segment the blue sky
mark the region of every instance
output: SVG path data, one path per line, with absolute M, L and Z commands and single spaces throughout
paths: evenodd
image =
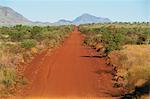
M 16 11 L 20 13 L 27 18 L 33 21 L 41 21 L 45 22 L 46 21 L 50 22 L 54 22 L 60 19 L 65 19 L 72 20 L 76 18 L 78 16 L 84 13 L 88 13 L 93 15 L 102 17 L 106 17 L 112 20 L 113 21 L 150 21 L 150 0 L 0 0 L 0 5 L 7 6 L 12 8 Z

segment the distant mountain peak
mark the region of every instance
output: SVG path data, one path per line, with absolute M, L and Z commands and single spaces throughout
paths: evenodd
M 88 13 L 84 13 L 80 16 L 94 16 Z
M 71 23 L 71 21 L 63 19 L 62 19 L 57 22 L 67 22 Z
M 84 13 L 78 17 L 97 17 L 93 15 L 88 13 Z
M 72 21 L 67 20 L 63 19 L 60 19 L 60 20 L 52 24 L 57 25 L 65 25 L 72 24 Z
M 111 22 L 111 20 L 107 18 L 97 17 L 93 15 L 86 13 L 83 14 L 72 21 L 62 19 L 57 22 L 54 23 L 57 24 L 61 24 L 59 25 L 70 24 L 77 24 L 77 25 L 81 24 L 94 23 L 106 23 Z
M 73 22 L 77 24 L 81 24 L 92 23 L 106 23 L 111 22 L 111 20 L 107 18 L 97 17 L 93 15 L 86 13 L 83 14 L 75 19 Z

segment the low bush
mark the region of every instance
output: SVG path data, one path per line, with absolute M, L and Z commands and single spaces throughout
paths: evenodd
M 149 32 L 150 30 L 149 25 L 148 25 L 145 23 L 137 23 L 139 24 L 134 23 L 130 24 L 126 23 L 114 23 L 110 24 L 90 24 L 80 25 L 79 27 L 79 31 L 83 34 L 85 35 L 83 36 L 88 36 L 89 38 L 90 39 L 92 39 L 93 35 L 95 37 L 98 35 L 102 35 L 102 37 L 103 38 L 99 37 L 99 41 L 98 42 L 97 41 L 93 39 L 97 44 L 101 40 L 103 39 L 104 42 L 102 43 L 107 43 L 104 45 L 106 45 L 108 52 L 112 50 L 118 49 L 119 48 L 118 44 L 122 43 L 127 44 L 149 44 L 150 42 L 150 32 Z M 87 37 L 86 40 L 87 42 Z M 89 36 L 91 36 L 90 38 Z
M 106 51 L 104 52 L 108 53 L 114 50 L 120 50 L 122 45 L 124 41 L 124 35 L 121 33 L 102 33 L 102 42 L 103 42 L 106 49 Z
M 28 49 L 36 46 L 36 41 L 31 39 L 26 39 L 28 40 L 23 40 L 21 43 L 21 47 L 24 48 Z

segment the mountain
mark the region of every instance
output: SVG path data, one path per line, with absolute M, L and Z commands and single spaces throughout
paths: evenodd
M 72 21 L 64 20 L 65 19 L 60 20 L 57 22 L 54 23 L 57 24 L 62 25 L 67 24 L 78 24 L 76 25 L 82 24 L 95 23 L 106 23 L 111 22 L 111 20 L 107 18 L 97 17 L 86 13 L 84 14 L 83 14 Z
M 43 26 L 52 25 L 52 23 L 48 22 L 43 22 L 37 21 L 35 22 L 31 22 L 30 25 L 36 25 Z
M 0 25 L 14 25 L 18 24 L 31 25 L 53 25 L 51 23 L 47 22 L 40 22 L 38 21 L 34 22 L 29 20 L 19 13 L 8 7 L 0 6 Z
M 28 24 L 32 22 L 20 14 L 16 12 L 12 9 L 8 7 L 6 7 L 0 6 L 0 24 L 2 25 L 6 25 L 21 24 Z
M 111 20 L 107 18 L 105 18 L 97 17 L 86 13 L 78 17 L 74 20 L 73 19 L 73 23 L 77 24 L 81 24 L 92 23 L 106 23 L 111 22 Z
M 75 25 L 90 23 L 106 23 L 111 22 L 111 20 L 107 18 L 98 17 L 88 14 L 87 13 L 83 14 L 72 21 L 67 20 L 63 19 L 60 20 L 54 23 L 44 22 L 40 22 L 38 21 L 34 22 L 29 20 L 22 15 L 12 9 L 8 7 L 0 6 L 0 25 L 14 25 L 19 24 L 34 25 L 64 25 L 77 24 Z
M 55 25 L 65 25 L 68 24 L 66 25 L 73 24 L 72 21 L 67 20 L 63 19 L 60 20 L 52 24 Z

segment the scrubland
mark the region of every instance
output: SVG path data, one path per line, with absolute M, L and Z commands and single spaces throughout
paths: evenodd
M 88 24 L 80 25 L 79 28 L 80 32 L 82 33 L 85 38 L 84 40 L 84 44 L 90 46 L 95 49 L 96 49 L 96 51 L 100 53 L 98 54 L 106 59 L 106 63 L 113 67 L 115 72 L 113 76 L 114 87 L 118 88 L 122 88 L 126 91 L 122 94 L 125 99 L 137 97 L 149 97 L 148 95 L 150 91 L 150 40 L 150 24 L 148 23 L 110 23 L 106 24 Z
M 73 30 L 73 26 L 44 26 L 46 27 L 38 26 L 33 26 L 15 25 L 17 26 L 7 27 L 0 27 L 0 96 L 4 97 L 7 96 L 14 94 L 16 94 L 19 89 L 28 83 L 28 80 L 23 76 L 22 71 L 23 67 L 21 67 L 23 63 L 24 64 L 25 64 L 31 61 L 32 58 L 42 51 L 46 49 L 50 50 L 56 47 L 63 42 L 65 38 L 69 36 L 69 33 Z

